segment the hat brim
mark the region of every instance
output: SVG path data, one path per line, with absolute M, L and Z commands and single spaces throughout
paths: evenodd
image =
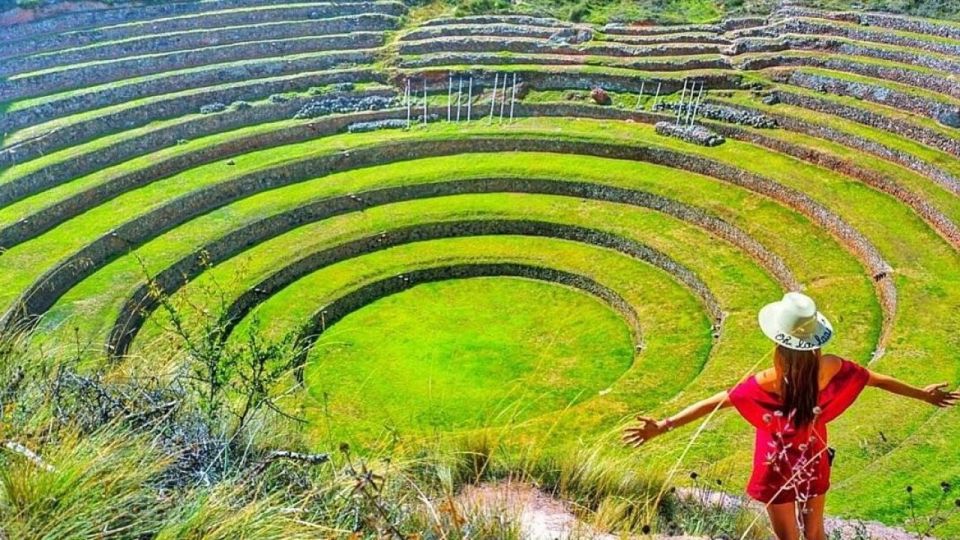
M 823 347 L 834 335 L 832 325 L 822 313 L 816 312 L 816 328 L 808 335 L 802 336 L 794 335 L 781 329 L 778 323 L 781 305 L 778 301 L 765 306 L 759 311 L 758 319 L 761 330 L 767 337 L 780 345 L 793 350 L 813 350 Z

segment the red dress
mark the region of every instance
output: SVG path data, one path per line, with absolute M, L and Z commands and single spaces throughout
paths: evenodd
M 854 402 L 869 380 L 869 371 L 850 361 L 842 360 L 841 368 L 820 392 L 815 420 L 802 428 L 795 428 L 790 420 L 792 415 L 780 411 L 783 405 L 778 396 L 764 390 L 752 375 L 729 391 L 730 400 L 742 416 L 756 428 L 753 470 L 746 492 L 753 498 L 764 503 L 781 503 L 803 501 L 826 492 L 830 484 L 830 468 L 826 424 L 836 418 Z

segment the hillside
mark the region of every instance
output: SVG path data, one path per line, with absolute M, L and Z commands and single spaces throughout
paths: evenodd
M 697 487 L 695 471 L 724 491 L 740 492 L 750 468 L 752 432 L 736 414 L 723 413 L 631 452 L 619 440 L 620 429 L 638 413 L 661 415 L 729 387 L 769 360 L 771 345 L 756 328 L 756 310 L 791 289 L 814 296 L 839 330 L 828 351 L 917 384 L 960 381 L 960 315 L 960 22 L 960 9 L 943 2 L 853 4 L 665 3 L 442 3 L 207 0 L 87 6 L 5 26 L 0 41 L 0 259 L 2 438 L 8 450 L 0 459 L 13 472 L 0 478 L 0 527 L 10 537 L 97 537 L 218 537 L 400 536 L 431 530 L 436 538 L 511 537 L 507 532 L 464 534 L 458 509 L 443 506 L 464 484 L 518 476 L 571 501 L 599 529 L 633 533 L 683 520 L 686 533 L 766 534 L 737 514 L 709 527 L 683 513 L 672 488 Z M 869 390 L 831 429 L 838 455 L 828 512 L 923 531 L 931 515 L 939 538 L 960 536 L 953 486 L 960 485 L 960 415 Z M 99 494 L 56 527 L 59 503 L 93 487 Z M 478 512 L 470 526 L 491 527 Z M 124 506 L 144 514 L 131 521 Z

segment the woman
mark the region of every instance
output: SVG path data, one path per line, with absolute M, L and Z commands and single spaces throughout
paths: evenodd
M 765 306 L 759 313 L 760 326 L 764 334 L 777 343 L 773 367 L 748 377 L 729 391 L 723 391 L 662 420 L 638 416 L 639 426 L 626 429 L 624 439 L 627 444 L 637 446 L 676 427 L 692 422 L 718 409 L 734 406 L 743 417 L 756 428 L 753 470 L 747 490 L 751 497 L 765 504 L 773 529 L 779 540 L 799 540 L 802 534 L 808 540 L 825 540 L 823 519 L 824 497 L 829 485 L 832 450 L 828 447 L 826 425 L 851 405 L 865 386 L 872 386 L 900 395 L 924 401 L 938 407 L 953 406 L 960 398 L 960 392 L 946 391 L 947 383 L 929 385 L 921 390 L 891 377 L 876 373 L 836 356 L 821 354 L 820 348 L 834 335 L 829 321 L 817 311 L 814 301 L 802 293 L 790 292 L 780 301 Z

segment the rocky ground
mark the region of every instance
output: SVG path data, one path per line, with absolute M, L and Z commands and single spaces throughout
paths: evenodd
M 570 504 L 548 495 L 528 483 L 504 482 L 470 486 L 460 494 L 458 502 L 465 508 L 503 515 L 508 519 L 519 519 L 523 538 L 531 540 L 620 540 L 625 537 L 599 531 L 575 516 Z M 827 532 L 831 539 L 850 540 L 918 540 L 917 536 L 901 529 L 887 526 L 877 522 L 860 522 L 828 517 L 826 521 Z M 709 494 L 698 493 L 698 497 L 708 497 L 707 504 L 721 504 L 733 506 L 751 503 L 730 495 L 717 493 Z M 706 536 L 670 536 L 654 535 L 630 537 L 639 540 L 711 540 Z M 922 540 L 935 540 L 929 536 Z

